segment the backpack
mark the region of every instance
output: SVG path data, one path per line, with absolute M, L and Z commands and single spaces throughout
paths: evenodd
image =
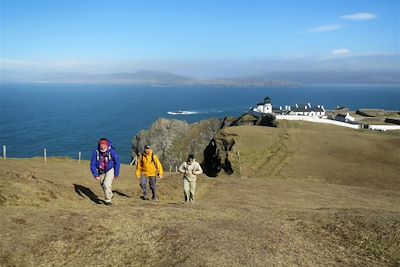
M 108 154 L 106 160 L 107 162 L 112 160 L 111 150 L 112 148 L 110 145 L 107 151 Z M 100 153 L 99 149 L 96 149 L 96 158 L 98 162 L 100 159 Z
M 140 159 L 139 162 L 141 165 L 143 160 L 144 154 L 145 153 L 141 153 Z M 152 153 L 151 159 L 151 163 L 152 161 L 156 167 L 156 163 L 154 159 L 154 153 Z

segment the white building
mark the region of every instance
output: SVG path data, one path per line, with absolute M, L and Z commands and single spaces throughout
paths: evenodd
M 272 106 L 271 99 L 268 97 L 266 97 L 263 103 L 258 103 L 256 108 L 253 108 L 253 111 L 263 113 L 272 113 Z
M 297 104 L 293 107 L 286 105 L 283 109 L 280 105 L 279 109 L 273 108 L 271 100 L 269 97 L 266 97 L 263 103 L 258 103 L 256 107 L 249 109 L 249 113 L 253 115 L 258 117 L 264 114 L 269 114 L 274 113 L 272 114 L 291 115 L 299 115 L 304 116 L 317 117 L 321 118 L 326 117 L 325 111 L 324 107 L 319 105 L 313 108 L 310 103 L 302 105 Z
M 298 115 L 316 117 L 324 117 L 325 115 L 325 111 L 324 107 L 319 105 L 315 107 L 312 107 L 310 103 L 306 103 L 308 104 L 299 105 L 297 104 L 296 103 L 294 107 L 290 107 L 288 108 L 290 116 L 291 115 Z

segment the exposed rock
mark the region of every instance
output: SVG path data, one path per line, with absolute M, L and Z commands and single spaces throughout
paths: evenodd
M 272 127 L 278 127 L 278 122 L 273 114 L 265 114 L 257 120 L 256 125 Z
M 210 142 L 204 151 L 204 156 L 203 167 L 204 173 L 209 176 L 216 177 L 221 170 L 224 170 L 227 174 L 231 174 L 235 172 L 236 161 L 236 155 L 233 149 L 235 142 L 234 137 L 237 135 L 228 134 L 223 131 L 219 131 Z
M 231 126 L 250 125 L 256 125 L 272 127 L 277 127 L 278 123 L 275 116 L 272 114 L 266 114 L 260 117 L 257 117 L 253 115 L 247 113 L 242 115 L 242 116 L 235 120 L 229 125 Z
M 237 156 L 234 150 L 235 139 L 235 135 L 225 133 L 223 129 L 229 127 L 243 125 L 255 125 L 275 127 L 278 125 L 274 115 L 268 114 L 258 118 L 249 114 L 245 114 L 237 119 L 228 117 L 223 120 L 215 119 L 204 120 L 196 123 L 190 124 L 184 121 L 163 119 L 159 119 L 151 125 L 147 131 L 142 130 L 136 135 L 132 141 L 132 158 L 134 158 L 142 152 L 145 144 L 150 144 L 154 152 L 159 158 L 166 170 L 173 170 L 185 160 L 188 154 L 194 154 L 203 167 L 205 174 L 215 177 L 223 169 L 228 175 L 238 171 L 238 163 Z
M 253 125 L 257 122 L 258 118 L 250 114 L 246 113 L 247 114 L 244 114 L 237 119 L 233 121 L 230 125 L 231 126 L 249 125 Z
M 221 124 L 221 119 L 214 119 L 204 120 L 196 123 L 190 124 L 184 121 L 172 120 L 162 118 L 154 122 L 147 131 L 142 130 L 136 135 L 132 141 L 132 157 L 134 157 L 143 151 L 143 146 L 146 144 L 150 144 L 154 152 L 159 158 L 166 170 L 171 167 L 179 166 L 186 158 L 188 154 L 194 154 L 200 163 L 203 159 L 203 153 L 204 149 L 220 128 Z
M 396 119 L 386 118 L 384 122 L 386 123 L 390 123 L 400 125 L 400 120 L 398 119 Z

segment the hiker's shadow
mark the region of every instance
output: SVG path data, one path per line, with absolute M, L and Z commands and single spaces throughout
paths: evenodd
M 126 194 L 119 191 L 115 191 L 117 190 L 111 192 L 113 192 L 113 193 L 118 195 L 121 196 L 129 198 L 131 198 L 131 196 L 126 195 Z
M 76 193 L 83 198 L 87 197 L 93 202 L 96 204 L 104 204 L 104 201 L 98 198 L 98 196 L 90 189 L 84 186 L 80 185 L 74 184 L 74 188 Z

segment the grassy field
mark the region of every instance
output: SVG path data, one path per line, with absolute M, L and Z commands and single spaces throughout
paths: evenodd
M 280 128 L 245 126 L 226 128 L 227 132 L 237 135 L 233 153 L 240 153 L 240 169 L 231 176 L 221 175 L 217 178 L 200 177 L 196 205 L 183 205 L 182 177 L 175 173 L 167 173 L 164 179 L 159 181 L 159 203 L 140 200 L 140 189 L 132 166 L 123 165 L 120 178 L 114 181 L 113 188 L 115 196 L 111 207 L 102 204 L 102 192 L 99 185 L 90 175 L 88 162 L 79 163 L 68 159 L 51 159 L 45 164 L 41 158 L 0 160 L 0 249 L 0 266 L 7 266 L 206 266 L 333 266 L 400 266 L 400 133 L 361 131 L 326 125 L 320 125 L 303 122 L 280 122 Z

